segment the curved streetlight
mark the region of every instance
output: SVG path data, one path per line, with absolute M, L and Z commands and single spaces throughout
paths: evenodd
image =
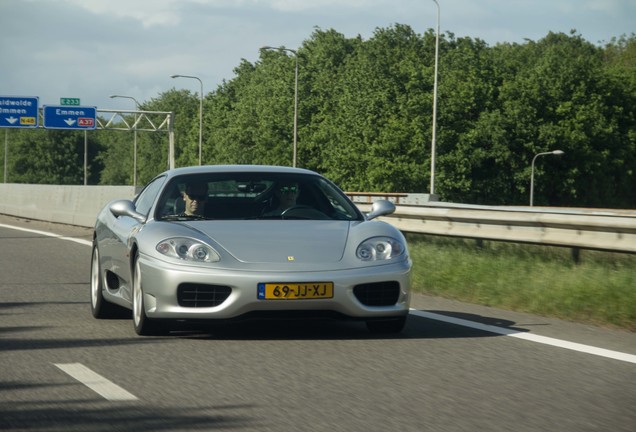
M 533 158 L 531 166 L 531 173 L 530 196 L 530 205 L 532 208 L 533 204 L 534 182 L 534 168 L 537 157 L 545 155 L 561 155 L 565 153 L 561 150 L 553 150 L 555 151 L 544 152 L 536 154 Z
M 135 113 L 135 122 L 133 131 L 134 135 L 134 146 L 133 167 L 133 186 L 136 187 L 137 185 L 137 113 Z M 139 109 L 139 102 L 135 98 L 131 96 L 119 95 L 110 95 L 110 98 L 124 98 L 133 100 L 135 103 L 135 107 L 138 112 Z
M 432 124 L 432 133 L 431 156 L 431 169 L 430 192 L 431 196 L 435 194 L 435 172 L 436 150 L 436 128 L 437 106 L 438 73 L 439 51 L 440 16 L 440 7 L 437 0 L 433 0 L 437 6 L 436 37 L 435 54 L 434 77 L 433 103 Z
M 193 76 L 176 74 L 171 76 L 171 78 L 189 78 L 198 80 L 200 84 L 200 96 L 199 119 L 199 165 L 202 165 L 202 130 L 203 108 L 203 85 L 202 81 L 199 77 Z
M 295 60 L 295 80 L 294 103 L 293 133 L 293 167 L 296 167 L 297 157 L 297 133 L 298 111 L 298 56 L 296 51 L 292 49 L 281 47 L 263 46 L 260 50 L 271 50 L 288 51 L 294 54 Z

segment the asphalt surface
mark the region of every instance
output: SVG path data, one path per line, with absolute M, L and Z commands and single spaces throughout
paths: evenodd
M 412 313 L 403 334 L 388 337 L 371 335 L 361 323 L 318 321 L 251 322 L 211 328 L 183 327 L 166 337 L 136 337 L 129 316 L 108 320 L 94 320 L 90 314 L 89 279 L 91 230 L 0 216 L 0 429 L 12 431 L 142 431 L 418 431 L 636 431 L 636 334 L 499 310 L 415 294 Z M 57 234 L 62 238 L 31 231 L 16 230 L 8 226 Z

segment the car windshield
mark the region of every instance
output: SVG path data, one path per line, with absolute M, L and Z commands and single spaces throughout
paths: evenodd
M 301 174 L 251 172 L 249 173 L 216 173 L 183 175 L 173 178 L 166 186 L 159 200 L 155 215 L 157 220 L 181 220 L 204 219 L 216 220 L 261 219 L 362 220 L 363 216 L 351 201 L 332 183 L 319 175 Z

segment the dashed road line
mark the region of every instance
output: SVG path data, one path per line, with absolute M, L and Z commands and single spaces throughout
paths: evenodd
M 127 401 L 138 400 L 138 398 L 121 387 L 117 385 L 80 363 L 72 363 L 68 364 L 56 364 L 54 365 L 78 381 L 91 389 L 109 401 Z

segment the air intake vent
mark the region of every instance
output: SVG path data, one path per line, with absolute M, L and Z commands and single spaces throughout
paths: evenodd
M 355 286 L 353 291 L 355 296 L 361 303 L 367 306 L 386 306 L 395 305 L 398 300 L 400 291 L 400 284 L 396 281 L 386 281 L 388 282 L 383 282 L 363 284 Z
M 220 305 L 228 298 L 231 293 L 232 289 L 226 286 L 201 284 L 186 283 L 179 285 L 177 293 L 178 304 L 183 307 L 201 308 L 204 307 L 214 307 Z

